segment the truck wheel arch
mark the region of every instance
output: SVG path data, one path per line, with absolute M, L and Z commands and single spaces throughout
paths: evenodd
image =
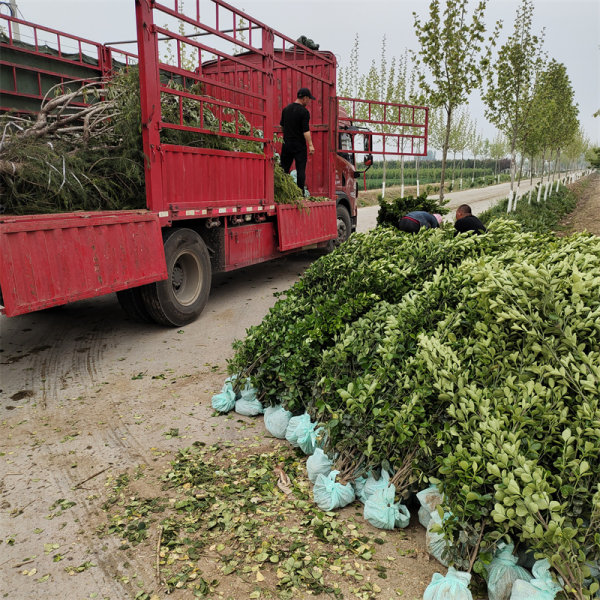
M 168 279 L 144 286 L 141 291 L 145 306 L 153 320 L 160 324 L 177 327 L 188 324 L 199 316 L 207 303 L 211 285 L 212 271 L 209 253 L 204 241 L 197 231 L 185 227 L 177 227 L 163 231 L 163 237 Z

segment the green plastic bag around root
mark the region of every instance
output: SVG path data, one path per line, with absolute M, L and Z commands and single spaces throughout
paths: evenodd
M 377 491 L 387 489 L 390 484 L 390 474 L 384 469 L 382 469 L 380 477 L 376 478 L 371 471 L 363 484 L 361 481 L 361 483 L 358 498 L 361 502 L 365 503 L 369 497 Z
M 263 413 L 264 409 L 261 402 L 257 399 L 257 390 L 252 385 L 248 379 L 243 389 L 241 390 L 240 397 L 235 404 L 235 412 L 244 416 L 256 416 Z
M 513 585 L 510 600 L 554 600 L 559 591 L 561 591 L 561 586 L 554 582 L 550 570 L 550 565 L 547 559 L 535 562 L 532 571 L 533 578 L 529 582 L 521 580 L 516 580 Z
M 419 521 L 423 527 L 427 528 L 431 519 L 431 515 L 436 509 L 439 504 L 444 500 L 436 485 L 433 485 L 415 494 L 421 505 L 421 506 L 418 512 Z
M 309 455 L 313 453 L 316 447 L 317 434 L 316 427 L 316 423 L 311 422 L 310 415 L 307 413 L 291 418 L 287 427 L 285 437 L 293 446 L 301 448 L 304 453 Z
M 336 477 L 340 472 L 335 470 L 327 476 L 319 474 L 316 480 L 313 490 L 314 499 L 319 508 L 325 511 L 331 511 L 346 506 L 355 500 L 354 490 L 351 484 L 345 485 L 335 481 Z
M 213 409 L 219 412 L 224 413 L 229 412 L 235 408 L 236 400 L 236 394 L 232 387 L 233 378 L 227 378 L 220 393 L 213 396 L 211 402 Z
M 487 581 L 489 600 L 510 600 L 513 585 L 516 580 L 530 581 L 532 577 L 530 573 L 522 567 L 517 565 L 518 557 L 513 555 L 514 544 L 499 544 L 498 549 L 494 557 L 487 570 Z
M 431 582 L 424 592 L 423 600 L 472 600 L 472 595 L 468 587 L 470 582 L 471 576 L 469 573 L 458 571 L 450 567 L 445 577 L 439 573 L 434 574 Z
M 395 503 L 395 487 L 392 483 L 386 488 L 379 489 L 368 497 L 364 505 L 364 518 L 372 525 L 380 529 L 391 530 L 395 528 L 404 528 L 408 526 L 410 522 L 410 513 L 406 507 L 400 503 Z
M 316 448 L 313 454 L 308 457 L 306 464 L 308 477 L 311 482 L 315 483 L 318 475 L 328 476 L 333 467 L 333 462 L 325 453 L 321 448 Z
M 282 405 L 273 406 L 267 407 L 264 412 L 264 421 L 266 429 L 268 430 L 270 434 L 279 439 L 284 439 L 289 422 L 292 416 L 291 412 L 284 409 Z

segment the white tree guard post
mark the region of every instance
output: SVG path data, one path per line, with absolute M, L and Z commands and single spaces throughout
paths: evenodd
M 386 183 L 384 180 L 382 183 L 382 198 L 385 198 L 385 193 Z
M 531 205 L 531 201 L 532 193 L 533 188 L 530 188 L 528 198 L 528 204 Z
M 507 213 L 513 212 L 512 211 L 512 206 L 513 190 L 510 190 L 509 192 L 507 208 Z
M 463 188 L 463 180 L 464 179 L 460 178 L 459 187 L 461 191 Z
M 545 187 L 544 194 L 544 202 L 546 202 L 548 198 L 549 192 L 551 190 L 552 186 L 550 183 L 547 183 Z
M 559 190 L 560 180 L 561 179 L 557 179 L 556 185 L 556 189 L 555 191 L 557 194 Z
M 418 178 L 416 181 L 417 193 L 417 198 L 420 194 L 420 183 Z
M 541 199 L 542 184 L 541 181 L 538 187 L 537 200 L 538 204 L 539 203 Z
M 401 198 L 405 197 L 404 196 L 404 190 L 405 190 L 404 186 L 404 182 L 402 182 L 401 185 Z

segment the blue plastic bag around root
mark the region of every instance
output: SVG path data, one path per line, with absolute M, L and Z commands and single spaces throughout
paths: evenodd
M 318 475 L 328 476 L 333 467 L 333 462 L 325 453 L 321 448 L 316 448 L 313 454 L 308 457 L 306 464 L 308 476 L 311 482 L 315 483 Z
M 436 573 L 434 574 L 431 582 L 424 592 L 423 600 L 472 600 L 472 595 L 468 587 L 471 577 L 469 573 L 458 571 L 450 566 L 446 576 Z
M 239 414 L 245 416 L 255 416 L 263 413 L 264 411 L 263 407 L 260 401 L 255 398 L 253 399 L 247 399 L 241 398 L 235 402 L 235 411 Z
M 219 412 L 226 413 L 234 409 L 236 399 L 236 395 L 232 387 L 231 378 L 228 378 L 225 383 L 220 393 L 213 396 L 211 402 L 213 409 Z
M 391 483 L 386 489 L 379 489 L 369 496 L 364 505 L 364 518 L 372 525 L 381 529 L 391 530 L 395 528 L 403 528 L 407 527 L 410 521 L 410 514 L 407 508 L 400 503 L 395 503 L 395 486 Z
M 514 548 L 514 544 L 501 544 L 498 545 L 498 549 L 487 570 L 487 583 L 489 600 L 510 600 L 513 585 L 516 580 L 530 581 L 532 577 L 530 573 L 522 567 L 517 565 L 518 558 L 513 554 Z
M 433 485 L 415 494 L 421 505 L 418 513 L 419 521 L 423 527 L 427 528 L 431 519 L 431 514 L 443 500 L 442 495 L 434 484 Z
M 292 416 L 291 412 L 286 410 L 280 405 L 267 407 L 264 412 L 264 421 L 266 429 L 268 430 L 270 434 L 279 439 L 285 439 L 287 427 Z
M 388 473 L 385 469 L 382 469 L 380 477 L 377 480 L 371 471 L 362 487 L 361 493 L 358 497 L 361 502 L 365 503 L 368 498 L 378 490 L 385 490 L 390 484 L 390 477 Z
M 287 427 L 285 437 L 293 446 L 301 448 L 305 454 L 312 454 L 316 448 L 317 431 L 315 430 L 316 424 L 311 422 L 310 417 L 307 412 L 299 416 L 291 418 Z
M 550 573 L 550 566 L 548 560 L 544 559 L 535 563 L 532 569 L 533 578 L 529 582 L 521 580 L 516 580 L 513 585 L 510 600 L 554 600 L 559 591 L 561 591 L 561 586 L 554 582 Z
M 335 509 L 344 507 L 354 501 L 355 497 L 354 490 L 351 484 L 344 485 L 335 481 L 339 471 L 334 470 L 327 476 L 320 474 L 317 477 L 313 490 L 314 499 L 319 508 L 325 511 L 331 511 Z

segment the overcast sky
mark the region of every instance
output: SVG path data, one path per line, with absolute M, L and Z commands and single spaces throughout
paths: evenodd
M 405 48 L 419 50 L 413 27 L 413 10 L 423 18 L 427 15 L 429 0 L 230 0 L 231 4 L 293 39 L 303 35 L 313 39 L 324 49 L 334 51 L 341 66 L 346 66 L 355 36 L 359 34 L 361 67 L 366 70 L 373 58 L 379 59 L 382 36 L 386 36 L 389 57 L 402 54 Z M 573 86 L 580 113 L 579 119 L 587 135 L 597 146 L 600 142 L 600 118 L 591 117 L 600 107 L 600 0 L 534 0 L 535 7 L 533 32 L 546 28 L 545 48 L 549 56 L 565 64 Z M 135 38 L 135 0 L 16 0 L 22 18 L 102 43 Z M 512 31 L 519 0 L 488 0 L 487 18 L 490 30 L 497 19 L 505 21 L 499 41 L 499 46 Z M 485 123 L 482 104 L 477 95 L 471 99 L 469 110 L 477 120 L 485 137 L 493 138 L 494 128 Z M 187 0 L 187 4 L 193 5 L 195 0 Z

